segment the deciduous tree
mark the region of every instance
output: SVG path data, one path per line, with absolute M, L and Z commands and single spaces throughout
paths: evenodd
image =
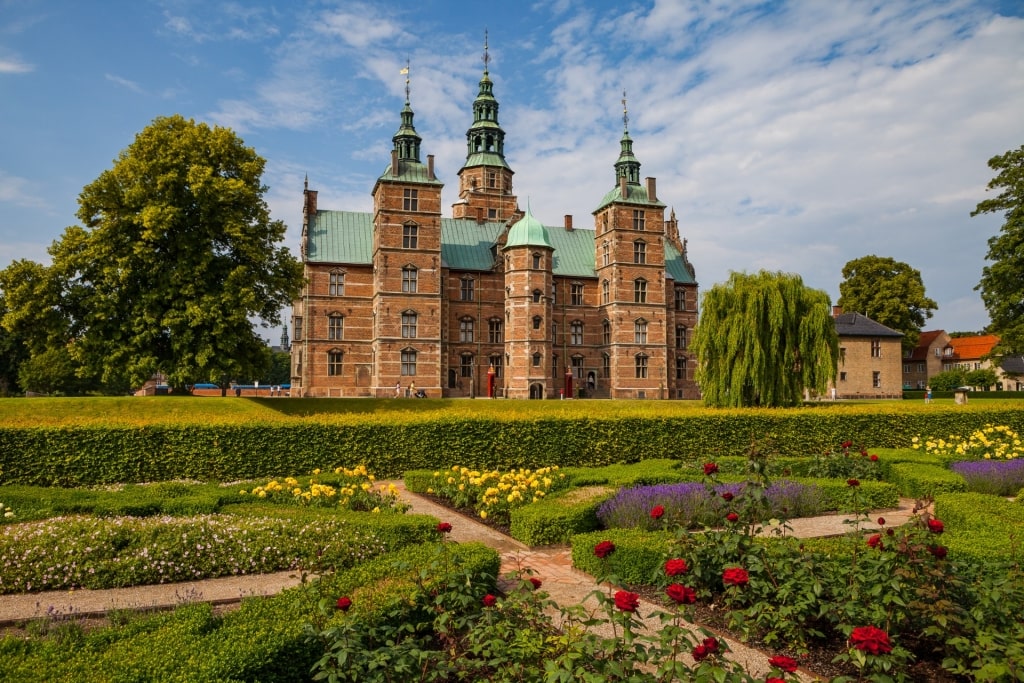
M 846 262 L 842 272 L 844 280 L 839 284 L 840 296 L 837 304 L 846 311 L 861 313 L 881 324 L 904 334 L 902 341 L 904 348 L 912 348 L 916 346 L 922 328 L 927 320 L 938 307 L 936 302 L 925 295 L 925 289 L 920 272 L 906 263 L 897 261 L 892 258 L 869 255 Z
M 250 321 L 255 318 L 278 325 L 281 310 L 298 295 L 302 278 L 301 266 L 281 244 L 286 225 L 270 218 L 261 181 L 265 161 L 228 129 L 194 122 L 177 115 L 154 120 L 104 173 L 80 192 L 78 216 L 83 225 L 69 227 L 51 250 L 58 279 L 67 284 L 61 295 L 73 304 L 81 330 L 71 350 L 78 361 L 108 382 L 123 378 L 137 386 L 160 371 L 174 387 L 235 376 L 259 375 L 269 363 L 269 353 Z
M 990 159 L 987 165 L 998 174 L 988 183 L 987 190 L 999 190 L 998 196 L 980 202 L 970 216 L 1003 212 L 1005 220 L 998 234 L 988 240 L 988 251 L 986 257 L 991 263 L 983 268 L 981 280 L 977 287 L 991 320 L 990 332 L 1000 336 L 998 350 L 1007 353 L 1024 353 L 1024 240 L 1024 145 L 1016 149 Z
M 822 394 L 837 375 L 838 342 L 827 293 L 804 286 L 799 275 L 762 271 L 756 274 L 732 273 L 726 283 L 715 285 L 704 294 L 701 306 L 702 314 L 695 332 L 694 349 L 698 359 L 697 378 L 705 404 L 712 406 L 792 406 L 801 403 L 805 388 Z

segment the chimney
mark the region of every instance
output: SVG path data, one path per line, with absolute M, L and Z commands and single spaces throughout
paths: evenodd
M 843 308 L 835 304 L 832 308 L 832 314 L 834 318 L 838 318 L 839 316 L 843 314 Z
M 434 155 L 430 154 L 432 155 L 427 155 L 427 171 L 428 179 L 435 180 L 436 178 L 434 170 Z
M 656 178 L 648 177 L 644 180 L 646 180 L 648 199 L 649 201 L 653 202 L 657 201 L 656 184 Z
M 624 175 L 620 177 L 620 194 L 623 199 L 627 198 L 628 194 L 627 187 L 627 180 Z
M 391 174 L 398 177 L 399 173 L 398 150 L 392 150 L 391 157 Z
M 573 218 L 571 214 L 566 214 L 564 217 L 564 224 L 566 232 L 571 232 L 573 229 Z

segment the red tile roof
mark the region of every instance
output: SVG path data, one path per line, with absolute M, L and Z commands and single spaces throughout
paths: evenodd
M 974 360 L 979 359 L 990 352 L 995 345 L 999 342 L 999 337 L 994 335 L 979 335 L 981 336 L 960 337 L 951 339 L 950 343 L 953 348 L 953 357 L 960 360 Z
M 929 355 L 929 348 L 936 338 L 943 334 L 944 330 L 933 330 L 931 331 L 924 331 L 920 333 L 918 344 L 913 350 L 910 356 L 907 357 L 907 360 L 914 361 L 924 361 Z

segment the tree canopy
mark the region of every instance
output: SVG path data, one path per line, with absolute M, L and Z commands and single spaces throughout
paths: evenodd
M 902 345 L 906 348 L 912 348 L 917 345 L 920 332 L 926 321 L 938 307 L 936 302 L 925 295 L 925 289 L 920 272 L 906 263 L 897 261 L 890 257 L 868 255 L 847 262 L 842 270 L 843 280 L 839 285 L 840 297 L 837 304 L 846 311 L 862 313 L 873 320 L 903 334 Z
M 998 174 L 988 183 L 987 190 L 999 190 L 999 195 L 980 202 L 970 215 L 1004 212 L 1005 221 L 998 234 L 989 239 L 987 258 L 991 263 L 983 268 L 981 281 L 977 286 L 991 321 L 990 331 L 1000 337 L 999 350 L 1005 353 L 1024 353 L 1024 279 L 1021 275 L 1024 271 L 1024 145 L 988 160 L 988 166 Z
M 260 375 L 270 364 L 270 352 L 253 328 L 253 318 L 279 325 L 280 311 L 300 293 L 303 267 L 281 244 L 285 234 L 284 222 L 271 220 L 260 179 L 266 162 L 227 128 L 208 126 L 176 115 L 154 119 L 116 159 L 113 166 L 80 192 L 78 216 L 82 225 L 69 227 L 49 249 L 54 264 L 44 270 L 42 290 L 56 298 L 42 309 L 58 312 L 65 327 L 58 337 L 77 365 L 78 376 L 93 376 L 109 386 L 129 382 L 136 387 L 160 371 L 176 387 L 202 381 L 223 381 L 224 377 Z M 9 296 L 5 328 L 33 316 L 34 305 L 27 296 L 15 307 Z M 33 357 L 53 349 L 36 345 Z
M 799 405 L 806 389 L 823 394 L 837 375 L 838 341 L 827 293 L 804 286 L 800 275 L 761 271 L 757 274 L 731 273 L 728 281 L 714 286 L 703 294 L 700 320 L 695 331 L 693 348 L 699 360 L 696 376 L 705 404 L 711 406 L 753 406 L 776 407 Z

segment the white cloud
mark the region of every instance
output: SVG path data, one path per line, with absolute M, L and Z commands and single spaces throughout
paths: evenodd
M 10 174 L 0 169 L 0 202 L 12 204 L 21 207 L 37 209 L 42 209 L 48 207 L 43 197 L 38 194 L 30 181 Z
M 128 79 L 108 73 L 109 74 L 105 74 L 105 79 L 120 86 L 139 94 L 145 94 L 145 92 L 141 86 L 137 83 Z
M 29 73 L 35 70 L 34 65 L 25 62 L 16 57 L 8 57 L 6 58 L 0 58 L 0 74 L 18 74 Z

